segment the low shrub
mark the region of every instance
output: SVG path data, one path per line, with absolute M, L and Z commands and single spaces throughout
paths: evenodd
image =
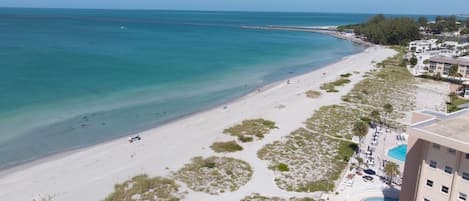
M 218 153 L 225 152 L 234 152 L 243 150 L 243 147 L 239 145 L 236 141 L 230 141 L 226 142 L 217 142 L 213 143 L 210 147 L 211 149 Z

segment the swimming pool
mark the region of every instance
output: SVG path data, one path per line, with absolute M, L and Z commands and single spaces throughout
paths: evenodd
M 405 162 L 406 156 L 407 145 L 400 145 L 398 146 L 393 148 L 388 151 L 388 156 L 395 159 L 400 161 Z
M 388 198 L 368 198 L 364 200 L 362 201 L 399 201 L 398 199 Z

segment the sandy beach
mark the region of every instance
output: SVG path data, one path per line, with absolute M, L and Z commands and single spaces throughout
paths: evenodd
M 21 166 L 7 172 L 0 173 L 0 200 L 11 201 L 30 200 L 46 195 L 54 196 L 53 201 L 65 201 L 102 200 L 113 190 L 114 184 L 124 181 L 138 174 L 147 174 L 151 176 L 166 176 L 179 169 L 193 157 L 198 156 L 228 156 L 244 160 L 252 166 L 253 176 L 249 182 L 236 191 L 224 193 L 220 195 L 210 195 L 184 188 L 188 193 L 183 200 L 238 200 L 254 192 L 271 196 L 308 196 L 312 194 L 288 192 L 281 190 L 275 185 L 273 172 L 268 169 L 267 162 L 257 159 L 256 152 L 265 145 L 279 139 L 300 127 L 304 126 L 304 121 L 317 109 L 322 106 L 340 103 L 342 96 L 352 89 L 353 85 L 363 79 L 363 73 L 374 68 L 373 63 L 381 61 L 396 54 L 394 50 L 379 46 L 373 46 L 360 53 L 346 57 L 340 61 L 306 74 L 289 79 L 290 83 L 283 81 L 272 84 L 230 103 L 177 120 L 156 128 L 139 133 L 143 140 L 130 144 L 125 137 L 49 159 L 33 165 Z M 252 118 L 265 118 L 276 122 L 279 128 L 274 130 L 262 140 L 243 144 L 244 151 L 227 154 L 216 154 L 209 147 L 213 142 L 232 140 L 231 136 L 223 134 L 223 130 L 243 120 Z M 339 88 L 339 93 L 324 93 L 319 98 L 313 99 L 306 97 L 305 92 L 309 90 L 319 90 L 320 84 L 338 79 L 341 74 L 354 72 L 355 71 L 362 73 L 350 77 L 351 83 Z

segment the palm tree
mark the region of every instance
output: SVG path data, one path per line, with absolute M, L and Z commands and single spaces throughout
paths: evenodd
M 365 122 L 361 121 L 358 121 L 354 123 L 352 131 L 354 135 L 359 136 L 360 138 L 360 139 L 368 133 L 368 126 Z
M 448 77 L 451 79 L 454 79 L 457 75 L 459 67 L 458 64 L 453 64 L 450 68 L 448 73 Z
M 394 177 L 400 174 L 400 172 L 397 164 L 393 162 L 387 162 L 384 168 L 384 173 L 388 176 L 389 180 L 389 184 L 392 185 L 392 181 Z
M 361 167 L 364 162 L 363 158 L 359 157 L 356 157 L 356 159 L 358 163 L 358 169 L 361 169 Z

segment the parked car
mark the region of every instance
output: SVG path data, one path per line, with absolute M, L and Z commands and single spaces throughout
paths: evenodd
M 365 174 L 372 175 L 376 175 L 376 172 L 374 170 L 370 169 L 367 169 L 363 171 Z
M 365 182 L 373 182 L 374 178 L 371 176 L 366 175 L 362 177 Z

